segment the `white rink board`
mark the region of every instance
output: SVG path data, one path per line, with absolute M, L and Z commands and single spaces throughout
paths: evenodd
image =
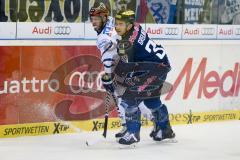
M 17 25 L 17 39 L 56 39 L 60 38 L 71 39 L 69 38 L 75 39 L 79 38 L 78 39 L 84 38 L 84 23 L 41 23 L 23 22 L 18 22 Z
M 146 24 L 146 31 L 148 34 L 150 38 L 159 39 L 181 39 L 182 37 L 182 25 L 177 25 L 161 24 L 162 25 L 156 24 Z
M 217 25 L 183 25 L 182 32 L 182 39 L 214 39 L 212 40 L 217 39 Z
M 173 84 L 178 81 L 179 85 L 174 87 L 177 88 L 171 97 L 163 96 L 167 105 L 169 106 L 169 112 L 174 113 L 182 113 L 186 112 L 191 109 L 195 112 L 213 111 L 222 110 L 229 110 L 240 109 L 240 41 L 228 42 L 222 41 L 222 43 L 211 43 L 211 41 L 199 41 L 195 42 L 187 41 L 187 43 L 181 42 L 180 44 L 176 44 L 164 45 L 166 49 L 170 59 L 172 66 L 172 70 L 168 76 L 167 81 Z M 220 91 L 223 85 L 224 90 L 227 91 L 231 90 L 232 85 L 233 87 L 232 92 L 227 95 L 225 95 Z M 223 80 L 223 74 L 227 75 L 228 73 L 233 74 L 233 80 L 229 75 Z M 219 80 L 217 83 L 214 83 L 218 77 L 224 81 Z M 207 95 L 208 92 L 217 92 L 211 95 Z M 197 76 L 194 83 L 194 73 Z M 187 84 L 187 74 L 189 77 L 189 81 Z M 184 73 L 181 77 L 179 76 L 182 71 Z M 197 69 L 200 69 L 199 73 L 198 74 Z M 210 84 L 212 80 L 213 84 Z M 202 66 L 200 65 L 202 61 Z M 230 96 L 233 94 L 235 96 Z M 192 84 L 189 83 L 192 81 Z M 186 95 L 184 98 L 184 94 Z
M 16 37 L 16 23 L 12 22 L 0 22 L 0 39 L 15 39 Z
M 239 39 L 240 37 L 240 26 L 238 25 L 218 25 L 218 31 L 217 38 L 220 39 Z
M 53 39 L 72 40 L 77 39 L 91 40 L 97 38 L 97 34 L 94 30 L 90 22 L 82 23 L 59 23 L 53 22 L 49 23 L 35 22 L 2 22 L 0 25 L 0 40 L 9 39 L 21 40 L 26 39 L 38 40 L 43 39 Z M 187 39 L 196 40 L 217 40 L 240 40 L 240 25 L 225 25 L 203 24 L 196 24 L 192 25 L 188 24 L 162 24 L 140 23 L 144 30 L 148 33 L 150 38 L 162 40 L 162 39 L 177 40 L 181 39 L 183 40 Z

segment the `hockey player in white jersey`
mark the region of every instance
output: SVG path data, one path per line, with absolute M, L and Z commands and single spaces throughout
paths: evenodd
M 120 38 L 117 34 L 115 30 L 115 22 L 113 17 L 109 16 L 109 11 L 108 7 L 104 4 L 103 3 L 95 2 L 94 6 L 91 8 L 89 13 L 91 22 L 94 29 L 97 33 L 97 48 L 100 50 L 101 54 L 101 60 L 103 64 L 105 73 L 102 79 L 102 82 L 105 89 L 115 95 L 115 97 L 118 97 L 119 90 L 121 90 L 121 87 L 117 87 L 113 85 L 114 72 L 114 68 L 115 68 L 119 59 L 119 56 L 117 52 L 117 42 Z M 118 109 L 119 107 L 118 113 L 123 127 L 121 131 L 114 136 L 117 138 L 121 138 L 126 133 L 127 129 L 126 130 L 125 110 L 121 104 L 121 100 L 122 99 L 118 98 Z M 149 119 L 152 119 L 151 111 L 144 106 L 144 104 L 140 104 L 139 107 L 143 116 Z
M 97 33 L 97 48 L 100 50 L 101 54 L 101 60 L 103 64 L 105 73 L 102 79 L 102 82 L 105 89 L 113 94 L 114 94 L 114 89 L 112 85 L 112 81 L 108 81 L 113 78 L 113 74 L 114 66 L 116 66 L 116 63 L 118 59 L 117 48 L 116 46 L 118 37 L 114 28 L 114 20 L 113 18 L 109 16 L 109 10 L 103 3 L 99 3 L 95 2 L 93 7 L 91 8 L 89 13 L 91 22 L 94 29 Z M 118 113 L 123 127 L 121 131 L 117 134 L 116 133 L 116 137 L 120 137 L 126 132 L 125 121 L 125 114 L 124 110 L 120 104 L 119 106 L 120 100 L 119 98 L 118 100 L 118 106 L 119 110 Z

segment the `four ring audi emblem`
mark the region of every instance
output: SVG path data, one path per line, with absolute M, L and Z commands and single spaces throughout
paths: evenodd
M 202 28 L 201 30 L 201 34 L 204 35 L 214 35 L 215 33 L 215 29 L 213 28 Z
M 235 31 L 235 35 L 240 35 L 240 28 L 236 28 Z
M 56 26 L 54 29 L 54 34 L 57 35 L 69 35 L 71 32 L 71 27 L 69 26 Z
M 165 35 L 178 35 L 179 33 L 179 28 L 173 27 L 169 28 L 171 27 L 167 28 L 165 28 L 164 31 Z

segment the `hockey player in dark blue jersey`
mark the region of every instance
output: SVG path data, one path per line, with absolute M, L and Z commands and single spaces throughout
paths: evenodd
M 116 14 L 115 19 L 115 30 L 122 38 L 119 42 L 119 55 L 125 58 L 126 63 L 137 62 L 148 62 L 157 63 L 171 69 L 169 61 L 165 51 L 162 46 L 157 44 L 149 38 L 148 34 L 145 32 L 139 24 L 135 23 L 135 16 L 134 11 L 128 10 L 126 11 L 122 11 Z M 142 100 L 146 106 L 150 109 L 153 115 L 154 128 L 150 135 L 155 141 L 160 141 L 164 139 L 170 138 L 174 138 L 175 134 L 172 129 L 169 120 L 168 111 L 166 105 L 162 103 L 159 96 Z M 140 111 L 137 106 L 140 101 L 132 100 L 124 100 L 123 98 L 122 104 L 125 108 L 125 113 L 127 124 L 127 132 L 119 141 L 120 144 L 129 145 L 140 141 L 140 135 L 139 137 L 141 123 L 140 122 Z M 164 82 L 168 74 L 164 74 L 159 77 Z M 130 44 L 125 45 L 127 41 Z

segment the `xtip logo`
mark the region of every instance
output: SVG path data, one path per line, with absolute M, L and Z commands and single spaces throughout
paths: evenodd
M 180 122 L 184 122 L 186 124 L 190 124 L 197 123 L 201 120 L 201 116 L 197 115 L 194 115 L 192 112 L 192 110 L 190 110 L 189 113 L 181 114 L 169 114 L 169 117 L 170 121 Z
M 102 128 L 104 128 L 104 122 L 94 121 L 93 122 L 93 127 L 92 131 L 97 131 Z
M 54 128 L 53 134 L 59 134 L 61 132 L 65 132 L 69 129 L 69 125 L 67 125 L 59 123 L 54 123 L 55 130 Z
M 193 115 L 191 110 L 190 110 L 188 115 L 187 113 L 187 118 L 188 116 L 187 120 L 187 124 L 190 124 L 198 122 L 201 118 L 201 116 L 195 116 Z

